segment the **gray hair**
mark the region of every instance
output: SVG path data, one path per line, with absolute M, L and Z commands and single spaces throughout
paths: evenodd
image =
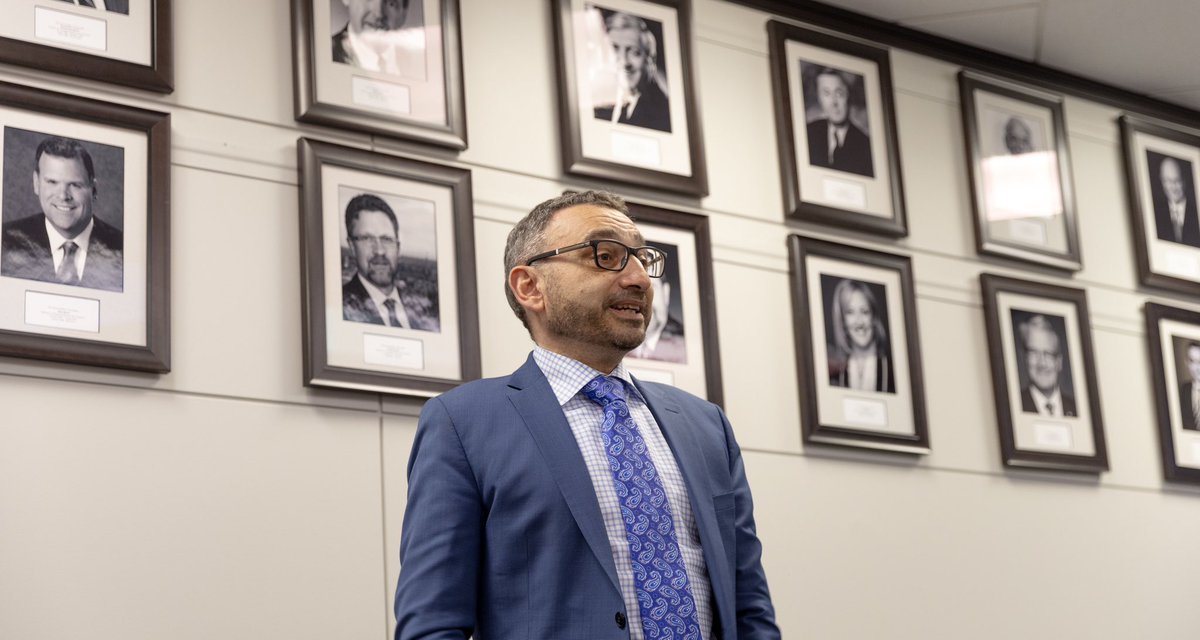
M 544 243 L 545 231 L 554 215 L 561 210 L 575 206 L 591 204 L 614 210 L 629 216 L 628 207 L 620 196 L 608 192 L 594 191 L 571 192 L 542 202 L 516 224 L 507 237 L 504 255 L 505 292 L 508 303 L 527 330 L 530 329 L 524 308 L 518 303 L 508 284 L 508 275 L 515 266 L 522 265 L 532 256 L 539 252 Z

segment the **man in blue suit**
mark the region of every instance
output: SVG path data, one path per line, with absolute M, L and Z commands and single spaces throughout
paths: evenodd
M 422 413 L 408 468 L 409 491 L 401 548 L 401 569 L 396 598 L 397 640 L 465 638 L 585 640 L 661 638 L 752 640 L 780 638 L 762 566 L 750 494 L 739 449 L 721 408 L 671 387 L 632 379 L 621 359 L 643 340 L 652 309 L 651 277 L 661 276 L 666 255 L 645 243 L 621 199 L 601 191 L 565 195 L 539 205 L 510 232 L 505 252 L 507 299 L 538 345 L 526 363 L 511 376 L 471 382 L 428 402 Z

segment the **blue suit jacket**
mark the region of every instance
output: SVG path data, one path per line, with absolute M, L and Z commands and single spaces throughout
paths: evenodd
M 587 468 L 565 417 L 544 375 L 531 357 L 513 376 L 471 382 L 428 402 L 422 413 L 408 468 L 409 490 L 401 548 L 402 565 L 396 599 L 397 640 L 447 638 L 590 640 L 629 638 L 629 630 L 616 622 L 625 612 L 612 553 Z M 683 474 L 695 515 L 714 596 L 715 638 L 751 640 L 780 638 L 760 559 L 761 546 L 755 532 L 751 498 L 739 449 L 723 412 L 716 406 L 668 386 L 638 381 L 637 385 L 658 422 Z

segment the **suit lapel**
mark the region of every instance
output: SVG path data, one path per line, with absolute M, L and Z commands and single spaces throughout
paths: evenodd
M 712 497 L 713 493 L 702 449 L 696 439 L 694 428 L 684 417 L 677 403 L 658 388 L 643 384 L 635 379 L 635 384 L 641 392 L 673 453 L 687 489 L 693 513 L 699 532 L 710 581 L 721 620 L 733 620 L 735 613 L 733 609 L 734 594 L 723 590 L 723 585 L 733 584 L 726 574 L 728 570 L 723 540 L 721 536 Z
M 585 462 L 569 425 L 549 384 L 531 356 L 527 361 L 510 379 L 509 385 L 513 390 L 509 399 L 523 419 L 551 475 L 554 479 L 584 537 L 615 587 L 620 589 L 612 553 L 593 485 Z

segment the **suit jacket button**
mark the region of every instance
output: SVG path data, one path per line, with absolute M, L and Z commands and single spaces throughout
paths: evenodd
M 615 621 L 617 625 L 620 629 L 625 629 L 627 620 L 625 614 L 622 612 L 617 612 L 615 616 Z

